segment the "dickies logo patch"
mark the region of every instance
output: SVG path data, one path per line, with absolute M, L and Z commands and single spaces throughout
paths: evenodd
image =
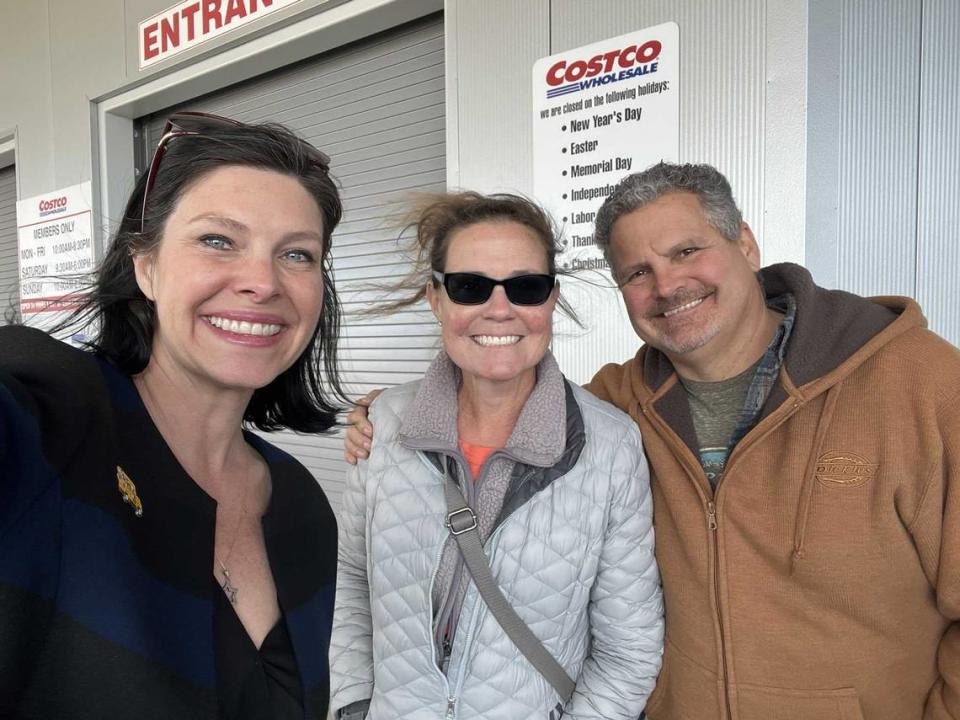
M 816 478 L 823 485 L 827 487 L 858 487 L 870 480 L 876 475 L 878 464 L 869 462 L 855 453 L 839 451 L 827 451 L 818 458 L 816 470 Z

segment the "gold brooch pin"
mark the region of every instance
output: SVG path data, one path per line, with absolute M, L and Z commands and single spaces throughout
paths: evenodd
M 137 493 L 136 486 L 130 478 L 120 466 L 117 466 L 117 477 L 118 489 L 124 501 L 132 507 L 137 517 L 143 516 L 143 508 L 142 503 Z

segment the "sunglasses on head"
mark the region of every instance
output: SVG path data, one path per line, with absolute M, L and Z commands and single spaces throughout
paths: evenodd
M 141 211 L 141 223 L 140 232 L 143 234 L 148 200 L 155 183 L 161 162 L 170 141 L 178 137 L 191 136 L 203 136 L 213 130 L 228 130 L 243 126 L 244 123 L 228 118 L 211 114 L 193 111 L 181 111 L 170 116 L 165 125 L 149 166 L 145 186 Z M 329 159 L 326 155 L 307 143 L 302 143 L 307 146 L 314 162 L 322 166 L 325 172 L 329 166 Z
M 496 280 L 479 274 L 466 272 L 444 273 L 433 271 L 433 278 L 444 287 L 450 300 L 457 304 L 470 305 L 482 304 L 489 300 L 495 287 L 499 285 L 503 287 L 509 301 L 514 305 L 536 306 L 546 302 L 556 284 L 556 276 L 545 274 L 527 274 L 500 280 Z
M 231 119 L 204 113 L 189 111 L 184 111 L 173 114 L 169 117 L 164 127 L 149 166 L 144 191 L 141 213 L 141 223 L 140 232 L 143 233 L 148 199 L 156 181 L 157 173 L 169 142 L 173 139 L 179 137 L 200 135 L 212 128 L 229 128 L 239 126 L 240 123 Z

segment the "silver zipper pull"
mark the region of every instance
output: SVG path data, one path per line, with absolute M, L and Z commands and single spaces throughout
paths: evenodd
M 454 720 L 455 716 L 455 698 L 448 698 L 446 714 L 445 715 L 446 720 Z
M 714 501 L 708 501 L 708 513 L 707 517 L 708 521 L 708 529 L 712 531 L 716 531 L 718 526 L 717 524 L 716 511 L 716 507 Z

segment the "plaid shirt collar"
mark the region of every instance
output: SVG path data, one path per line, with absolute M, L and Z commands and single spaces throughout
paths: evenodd
M 760 360 L 750 385 L 736 426 L 729 446 L 731 450 L 747 433 L 756 423 L 768 394 L 774 385 L 782 365 L 796 316 L 796 302 L 792 293 L 786 293 L 767 300 L 767 306 L 784 314 L 775 334 Z

